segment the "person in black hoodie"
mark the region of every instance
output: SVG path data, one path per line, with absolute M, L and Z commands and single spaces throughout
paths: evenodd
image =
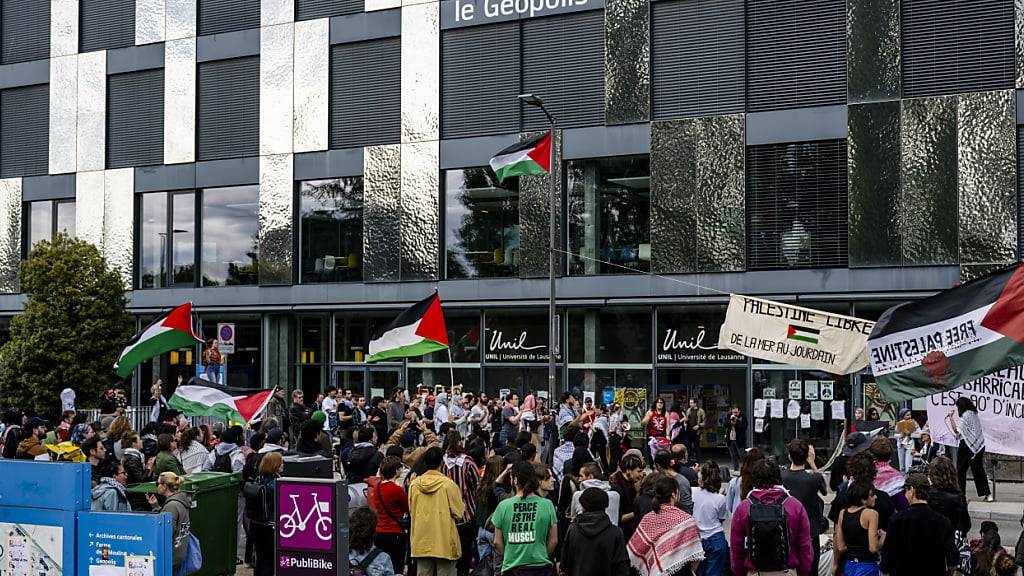
M 347 459 L 344 463 L 349 484 L 365 482 L 366 478 L 376 475 L 384 456 L 372 442 L 375 434 L 374 427 L 362 427 L 357 430 L 355 437 L 356 442 Z
M 626 549 L 625 539 L 620 528 L 611 524 L 605 511 L 609 503 L 608 494 L 601 489 L 592 487 L 583 490 L 579 500 L 583 510 L 568 529 L 565 540 L 561 548 L 561 573 L 567 576 L 628 576 L 630 564 Z

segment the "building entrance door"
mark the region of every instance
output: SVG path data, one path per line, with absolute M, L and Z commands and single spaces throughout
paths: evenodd
M 335 366 L 332 380 L 335 387 L 342 391 L 348 389 L 367 398 L 368 402 L 375 396 L 390 398 L 396 388 L 404 387 L 404 378 L 401 366 L 373 365 L 360 365 L 356 366 Z

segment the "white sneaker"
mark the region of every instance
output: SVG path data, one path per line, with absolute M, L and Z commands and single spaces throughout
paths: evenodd
M 984 501 L 990 503 L 995 502 L 995 498 L 991 495 L 989 495 L 984 498 Z

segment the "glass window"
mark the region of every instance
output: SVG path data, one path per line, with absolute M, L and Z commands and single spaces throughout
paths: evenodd
M 726 420 L 732 405 L 736 405 L 749 417 L 750 412 L 747 406 L 746 381 L 747 372 L 745 368 L 726 369 L 704 368 L 702 369 L 662 369 L 658 371 L 658 396 L 665 399 L 667 408 L 677 407 L 681 414 L 685 413 L 690 398 L 696 399 L 699 407 L 706 411 L 706 426 L 701 431 L 701 448 L 726 447 Z
M 217 325 L 221 323 L 235 324 L 235 346 L 234 353 L 223 355 L 225 385 L 233 387 L 250 388 L 261 388 L 261 340 L 262 318 L 257 315 L 248 315 L 244 316 L 201 316 L 201 329 L 205 339 L 215 337 L 218 332 Z
M 547 369 L 543 367 L 507 367 L 495 368 L 485 368 L 485 392 L 489 398 L 501 398 L 512 393 L 518 394 L 521 401 L 526 395 L 534 394 L 539 398 L 547 397 L 548 393 L 548 376 Z M 556 373 L 556 390 L 561 389 L 562 373 L 559 369 Z
M 785 369 L 753 369 L 752 374 L 752 391 L 754 399 L 781 399 L 785 406 L 783 419 L 765 418 L 763 432 L 757 433 L 754 414 L 748 414 L 753 431 L 754 445 L 762 447 L 768 454 L 773 455 L 781 462 L 788 461 L 785 444 L 797 436 L 807 439 L 814 444 L 821 464 L 829 458 L 839 441 L 843 438 L 844 421 L 831 419 L 831 400 L 844 400 L 847 418 L 850 412 L 850 376 L 829 374 L 825 372 Z M 792 399 L 800 403 L 800 414 L 811 414 L 811 428 L 802 429 L 800 419 L 788 419 L 788 405 L 790 401 L 790 382 L 801 382 L 796 388 Z M 821 419 L 815 418 L 817 410 L 821 410 Z
M 334 347 L 334 362 L 363 362 L 368 354 L 368 348 L 369 340 L 376 330 L 390 323 L 397 316 L 398 311 L 389 313 L 379 312 L 342 313 L 335 314 Z
M 447 171 L 445 176 L 446 206 L 445 227 L 447 278 L 504 277 L 517 276 L 519 269 L 519 243 L 520 239 L 518 178 L 513 178 L 500 185 L 490 167 Z
M 658 364 L 747 364 L 747 357 L 728 349 L 718 348 L 719 330 L 725 319 L 726 305 L 699 306 L 659 307 L 655 342 Z
M 649 160 L 647 156 L 624 157 L 569 161 L 567 165 L 569 270 L 572 275 L 624 273 L 623 268 L 645 271 L 650 271 L 650 177 Z
M 175 193 L 158 192 L 140 195 L 138 257 L 138 288 L 157 288 L 175 285 L 194 285 L 195 244 L 194 240 L 195 218 L 195 196 L 193 192 Z M 168 275 L 168 270 L 173 271 L 173 275 Z M 172 218 L 167 218 L 169 210 Z
M 300 192 L 300 248 L 301 272 L 300 281 L 305 283 L 322 282 L 362 281 L 363 211 L 363 177 L 352 177 L 336 179 L 302 182 Z
M 490 363 L 523 363 L 546 364 L 549 358 L 548 345 L 549 318 L 546 310 L 542 311 L 535 310 L 499 310 L 485 312 L 485 362 Z M 561 355 L 557 355 L 556 359 L 561 362 Z
M 45 240 L 50 240 L 58 233 L 64 233 L 74 237 L 75 231 L 75 200 L 45 200 L 26 203 L 24 210 L 26 226 L 25 235 L 27 242 L 26 253 L 39 242 Z
M 202 190 L 202 286 L 210 286 L 256 284 L 258 280 L 258 186 L 253 186 L 226 187 Z
M 480 368 L 454 368 L 450 370 L 446 368 L 417 368 L 409 367 L 408 372 L 409 390 L 416 390 L 422 387 L 432 391 L 439 385 L 445 386 L 445 390 L 449 390 L 449 384 L 454 376 L 455 386 L 461 386 L 463 392 L 480 392 Z
M 648 364 L 652 363 L 651 344 L 651 309 L 642 307 L 621 307 L 617 308 L 604 308 L 570 309 L 568 333 L 569 359 L 570 363 L 619 363 Z
M 445 321 L 446 325 L 452 362 L 457 363 L 480 363 L 480 314 L 478 310 L 444 310 Z M 423 356 L 423 362 L 440 363 L 449 363 L 449 351 L 441 350 Z

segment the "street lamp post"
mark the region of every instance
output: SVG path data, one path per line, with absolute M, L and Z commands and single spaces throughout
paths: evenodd
M 534 94 L 521 94 L 518 99 L 528 105 L 540 108 L 548 120 L 551 140 L 550 153 L 549 194 L 549 340 L 548 382 L 549 406 L 556 402 L 556 355 L 559 351 L 560 345 L 559 338 L 560 334 L 558 318 L 556 312 L 556 258 L 557 254 L 556 231 L 556 148 L 555 141 L 556 119 L 546 108 L 542 99 Z

